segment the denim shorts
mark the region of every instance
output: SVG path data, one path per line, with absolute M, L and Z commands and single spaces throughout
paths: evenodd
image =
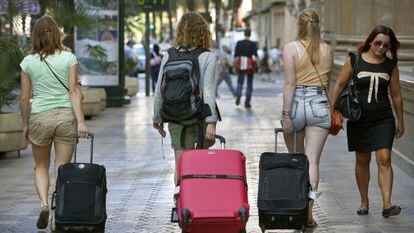
M 329 105 L 325 91 L 321 87 L 303 86 L 296 86 L 295 94 L 292 106 L 291 113 L 292 122 L 293 126 L 296 131 L 303 131 L 306 126 L 316 126 L 325 129 L 329 130 L 331 125 L 331 118 L 329 109 Z

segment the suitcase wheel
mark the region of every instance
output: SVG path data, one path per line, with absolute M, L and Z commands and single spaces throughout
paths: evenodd
M 305 233 L 306 231 L 306 226 L 304 224 L 301 229 L 301 232 Z
M 248 219 L 248 212 L 247 210 L 244 206 L 240 208 L 239 212 L 239 216 L 240 216 L 243 223 L 246 223 Z
M 184 223 L 185 224 L 189 224 L 190 222 L 191 214 L 189 210 L 185 208 L 184 208 L 181 213 L 181 217 Z

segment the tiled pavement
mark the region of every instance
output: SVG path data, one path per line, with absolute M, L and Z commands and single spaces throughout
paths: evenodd
M 139 95 L 133 98 L 131 104 L 121 108 L 108 108 L 98 116 L 87 122 L 90 129 L 96 134 L 95 147 L 95 162 L 106 165 L 108 180 L 108 216 L 106 232 L 113 233 L 133 232 L 146 233 L 170 233 L 181 232 L 175 224 L 169 223 L 170 211 L 172 206 L 173 178 L 173 156 L 167 138 L 162 148 L 161 137 L 151 128 L 152 105 L 153 99 Z M 375 158 L 372 162 L 370 193 L 371 203 L 370 215 L 363 217 L 357 216 L 355 212 L 359 203 L 358 191 L 354 179 L 354 156 L 346 151 L 346 139 L 343 132 L 339 136 L 329 137 L 321 161 L 321 174 L 320 189 L 323 193 L 315 207 L 315 217 L 320 225 L 313 232 L 357 232 L 372 233 L 395 232 L 414 232 L 414 179 L 402 172 L 398 167 L 394 166 L 395 177 L 394 181 L 393 202 L 402 206 L 403 211 L 400 216 L 383 219 L 381 215 L 381 195 L 377 184 Z M 253 109 L 247 110 L 242 106 L 236 107 L 224 83 L 220 88 L 220 97 L 218 101 L 223 119 L 218 126 L 218 133 L 224 135 L 228 141 L 227 147 L 240 150 L 247 156 L 247 168 L 251 214 L 247 229 L 249 233 L 259 233 L 256 201 L 258 174 L 258 165 L 260 154 L 265 151 L 272 151 L 274 147 L 273 128 L 279 126 L 279 120 L 282 103 L 282 89 L 281 82 L 276 83 L 262 82 L 257 77 L 254 88 Z M 33 162 L 30 147 L 22 153 L 21 159 L 0 160 L 0 233 L 12 232 L 23 233 L 38 232 L 35 226 L 39 206 L 33 183 Z M 82 142 L 79 147 L 80 158 L 87 162 L 88 150 L 87 142 Z M 279 150 L 285 149 L 280 139 Z M 286 230 L 269 232 L 293 232 Z M 166 159 L 162 158 L 163 149 Z

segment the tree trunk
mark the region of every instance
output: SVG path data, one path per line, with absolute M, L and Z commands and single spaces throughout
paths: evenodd
M 67 33 L 67 34 L 63 40 L 62 42 L 66 47 L 70 48 L 73 53 L 74 53 L 74 27 L 70 28 L 64 28 L 64 32 Z M 75 5 L 74 1 L 70 0 L 69 2 L 68 0 L 67 6 L 73 9 L 75 9 Z
M 160 42 L 163 42 L 163 30 L 165 30 L 165 28 L 163 26 L 163 11 L 160 11 L 159 14 L 160 27 L 159 34 Z
M 220 44 L 220 34 L 221 36 L 220 29 L 220 23 L 219 25 L 220 16 L 221 2 L 220 0 L 216 0 L 214 1 L 216 14 L 215 25 L 215 29 L 216 43 L 216 47 L 219 48 Z
M 186 0 L 186 4 L 189 11 L 195 11 L 195 1 L 193 0 Z
M 172 19 L 171 8 L 169 8 L 167 12 L 168 12 L 169 28 L 169 38 L 170 36 L 169 40 L 172 41 L 174 37 L 173 27 L 172 23 Z M 169 43 L 171 43 L 170 41 Z
M 152 12 L 152 17 L 153 29 L 151 30 L 152 34 L 152 37 L 156 40 L 157 40 L 156 29 L 156 18 L 155 11 Z

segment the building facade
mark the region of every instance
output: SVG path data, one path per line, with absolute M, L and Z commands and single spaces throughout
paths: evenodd
M 260 35 L 259 47 L 266 45 L 269 47 L 282 46 L 296 38 L 297 29 L 295 23 L 297 14 L 304 8 L 314 8 L 319 12 L 320 24 L 324 40 L 334 48 L 335 54 L 335 61 L 331 85 L 335 80 L 349 51 L 356 51 L 357 46 L 365 39 L 376 25 L 385 25 L 391 27 L 394 31 L 401 44 L 398 56 L 399 60 L 400 78 L 404 104 L 405 135 L 401 139 L 395 140 L 393 151 L 393 160 L 410 175 L 414 176 L 414 124 L 414 20 L 411 14 L 414 10 L 413 1 L 408 0 L 310 0 L 253 0 L 254 9 L 244 18 L 247 24 Z

